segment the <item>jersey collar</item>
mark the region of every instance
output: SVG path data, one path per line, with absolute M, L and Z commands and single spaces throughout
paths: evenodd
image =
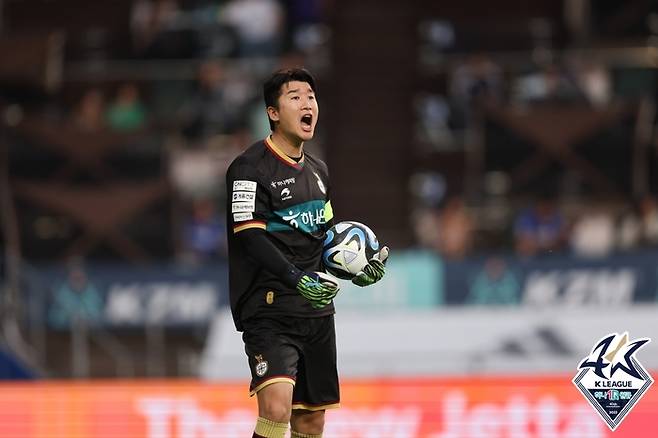
M 284 163 L 300 171 L 304 165 L 305 155 L 303 152 L 301 158 L 298 162 L 294 160 L 288 156 L 275 144 L 269 135 L 264 141 L 266 146 L 274 155 L 278 159 Z

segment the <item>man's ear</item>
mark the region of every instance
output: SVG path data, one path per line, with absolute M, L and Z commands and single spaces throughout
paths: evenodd
M 280 119 L 278 109 L 272 106 L 268 106 L 270 107 L 267 107 L 267 112 L 269 119 L 273 121 L 274 122 L 278 122 Z

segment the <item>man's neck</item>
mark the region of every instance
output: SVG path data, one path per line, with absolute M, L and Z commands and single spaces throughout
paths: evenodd
M 300 158 L 303 153 L 303 142 L 296 143 L 284 135 L 276 131 L 271 134 L 271 138 L 274 144 L 284 153 L 290 157 L 295 158 Z

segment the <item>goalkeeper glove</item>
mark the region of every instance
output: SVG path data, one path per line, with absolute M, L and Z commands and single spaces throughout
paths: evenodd
M 358 286 L 363 287 L 371 285 L 382 279 L 386 271 L 385 264 L 389 254 L 389 248 L 385 245 L 368 263 L 363 269 L 352 278 L 352 283 Z
M 318 309 L 322 308 L 329 304 L 337 294 L 340 288 L 338 282 L 333 280 L 326 274 L 318 272 L 314 272 L 310 273 L 304 273 L 300 278 L 296 287 L 297 291 L 312 303 L 312 307 Z

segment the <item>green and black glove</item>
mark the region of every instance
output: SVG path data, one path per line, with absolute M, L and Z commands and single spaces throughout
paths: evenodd
M 389 255 L 389 248 L 385 245 L 368 263 L 363 269 L 352 278 L 352 283 L 358 286 L 363 287 L 371 285 L 382 279 L 386 271 L 385 263 Z
M 327 274 L 316 272 L 304 273 L 300 278 L 297 284 L 296 288 L 300 293 L 303 296 L 311 302 L 313 307 L 317 309 L 322 308 L 331 303 L 337 294 L 340 288 L 339 283 L 329 278 Z

